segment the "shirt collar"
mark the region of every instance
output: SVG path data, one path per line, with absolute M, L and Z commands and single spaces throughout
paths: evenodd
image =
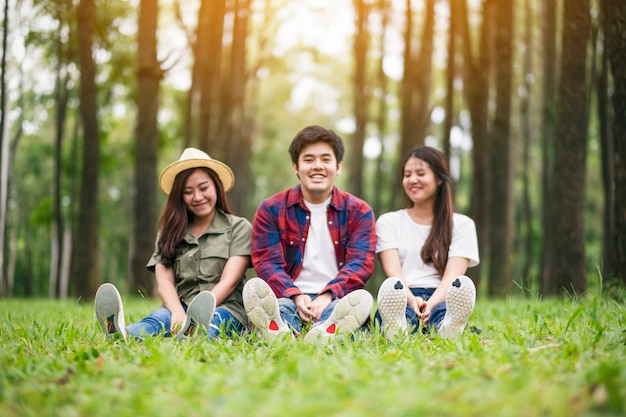
M 214 233 L 218 234 L 223 233 L 230 229 L 231 226 L 230 221 L 226 213 L 221 210 L 216 208 L 216 213 L 211 224 L 208 229 L 204 231 L 202 235 L 209 233 Z M 193 243 L 196 239 L 190 231 L 188 227 L 184 237 L 184 239 L 189 243 Z
M 301 184 L 294 186 L 288 196 L 287 203 L 287 207 L 290 207 L 294 205 L 299 204 L 302 208 L 306 207 L 304 203 L 303 195 L 301 189 Z M 333 188 L 331 200 L 329 206 L 334 208 L 335 210 L 339 210 L 343 203 L 344 199 L 343 195 L 335 185 L 333 185 Z

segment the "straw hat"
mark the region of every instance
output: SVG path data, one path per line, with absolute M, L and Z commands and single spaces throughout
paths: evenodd
M 206 153 L 196 148 L 186 148 L 179 159 L 166 167 L 161 173 L 159 179 L 159 184 L 161 189 L 166 195 L 170 194 L 176 175 L 185 170 L 192 168 L 205 167 L 211 169 L 216 172 L 223 185 L 225 192 L 227 192 L 234 186 L 234 176 L 232 170 L 225 164 L 217 160 L 213 159 Z

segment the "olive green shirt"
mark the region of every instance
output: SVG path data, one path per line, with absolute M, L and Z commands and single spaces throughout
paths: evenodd
M 251 256 L 251 224 L 247 219 L 222 212 L 218 209 L 210 227 L 197 239 L 188 229 L 180 245 L 182 251 L 173 264 L 176 290 L 181 301 L 188 305 L 191 301 L 200 291 L 212 289 L 220 280 L 223 269 L 228 259 L 232 256 Z M 243 326 L 247 326 L 247 316 L 243 307 L 242 294 L 245 278 L 245 272 L 233 292 L 218 306 L 228 310 Z M 161 255 L 156 248 L 146 267 L 151 271 L 155 272 L 155 265 L 161 262 Z

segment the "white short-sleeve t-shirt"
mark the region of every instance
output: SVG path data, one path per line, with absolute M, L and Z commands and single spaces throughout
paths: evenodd
M 327 207 L 331 200 L 330 196 L 326 201 L 320 204 L 314 204 L 304 201 L 310 212 L 310 222 L 307 239 L 305 244 L 303 266 L 301 271 L 294 283 L 304 294 L 318 294 L 338 273 L 338 268 L 333 244 L 328 225 L 327 211 Z
M 421 255 L 421 249 L 431 229 L 431 225 L 419 225 L 411 219 L 406 209 L 386 213 L 380 216 L 376 224 L 377 241 L 376 253 L 391 249 L 397 249 L 399 253 L 403 276 L 406 283 L 412 288 L 437 288 L 442 278 L 432 264 L 424 264 Z M 478 242 L 475 225 L 472 219 L 459 213 L 454 213 L 452 238 L 447 257 L 463 257 L 469 259 L 469 267 L 479 264 Z

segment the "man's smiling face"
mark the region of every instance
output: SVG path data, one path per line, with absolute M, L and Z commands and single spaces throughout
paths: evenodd
M 298 158 L 298 164 L 293 164 L 293 169 L 300 180 L 303 195 L 306 201 L 316 204 L 324 201 L 331 195 L 336 175 L 341 174 L 342 163 L 337 161 L 331 145 L 325 142 L 319 141 L 306 146 L 302 150 Z

